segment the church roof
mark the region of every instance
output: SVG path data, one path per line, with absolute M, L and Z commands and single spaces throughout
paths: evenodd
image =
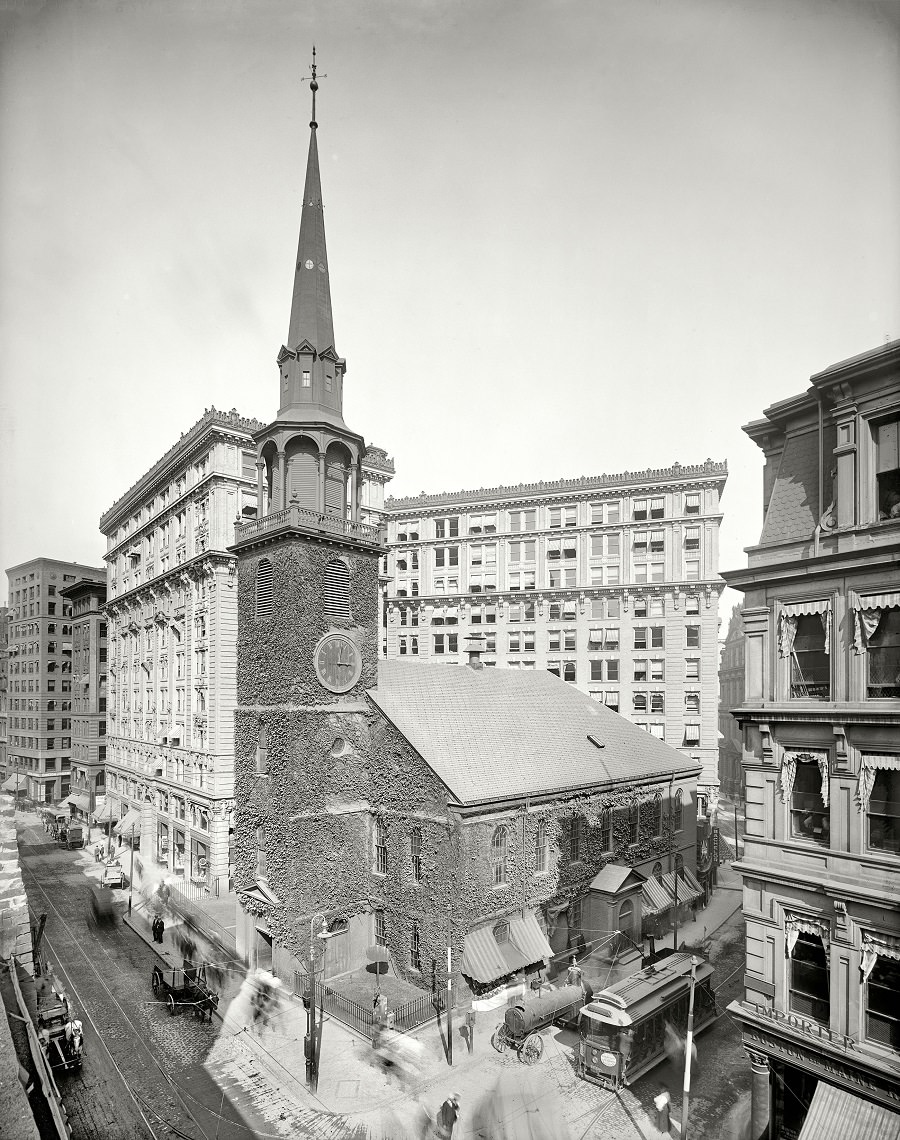
M 462 666 L 441 663 L 380 660 L 378 686 L 369 692 L 370 698 L 403 735 L 461 803 L 473 804 L 488 801 L 562 792 L 606 784 L 696 774 L 700 763 L 664 743 L 548 672 Z

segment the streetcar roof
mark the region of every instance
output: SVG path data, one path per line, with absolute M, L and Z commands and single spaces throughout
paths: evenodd
M 675 953 L 624 979 L 608 989 L 595 992 L 592 1002 L 582 1011 L 593 1019 L 621 1026 L 632 1024 L 659 1006 L 660 1002 L 687 990 L 689 986 L 692 954 Z M 699 959 L 695 977 L 698 983 L 705 981 L 714 974 L 709 962 Z

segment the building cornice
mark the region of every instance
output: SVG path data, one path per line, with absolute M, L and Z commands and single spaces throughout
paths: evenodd
M 118 526 L 123 515 L 131 514 L 136 506 L 142 504 L 150 491 L 155 489 L 157 482 L 167 480 L 173 468 L 187 459 L 192 451 L 214 427 L 226 433 L 232 432 L 249 440 L 265 426 L 259 421 L 242 417 L 234 408 L 229 412 L 223 412 L 211 407 L 176 443 L 101 516 L 99 527 L 102 533 L 107 534 Z
M 505 485 L 452 492 L 428 493 L 402 498 L 387 498 L 384 511 L 389 515 L 422 511 L 427 508 L 457 504 L 484 504 L 485 508 L 496 507 L 497 498 L 507 499 L 516 504 L 531 497 L 537 497 L 544 503 L 550 495 L 583 494 L 609 491 L 612 498 L 614 491 L 621 494 L 622 489 L 676 483 L 693 488 L 706 482 L 710 485 L 722 485 L 727 477 L 727 462 L 707 460 L 704 464 L 686 466 L 676 463 L 666 468 L 597 476 L 589 476 L 521 484 L 515 486 Z
M 891 568 L 900 564 L 900 532 L 896 538 L 890 539 L 882 545 L 847 551 L 840 551 L 806 557 L 795 555 L 787 562 L 766 563 L 739 569 L 720 571 L 720 575 L 730 587 L 739 590 L 770 585 L 780 585 L 798 581 L 805 582 L 814 578 L 860 572 L 862 563 L 866 571 Z M 767 551 L 771 548 L 758 546 L 747 548 L 748 553 Z

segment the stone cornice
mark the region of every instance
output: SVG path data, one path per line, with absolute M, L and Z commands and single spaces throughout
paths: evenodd
M 242 417 L 235 408 L 228 412 L 222 412 L 211 406 L 204 414 L 178 441 L 101 516 L 99 528 L 104 533 L 108 533 L 118 525 L 122 515 L 131 513 L 135 506 L 142 502 L 155 483 L 164 477 L 168 478 L 177 458 L 180 462 L 186 460 L 193 449 L 212 427 L 216 427 L 242 434 L 250 438 L 265 426 L 259 421 Z
M 720 485 L 727 477 L 727 462 L 707 460 L 704 464 L 685 466 L 677 463 L 667 468 L 572 478 L 521 484 L 514 486 L 506 485 L 453 492 L 425 493 L 415 496 L 386 500 L 385 511 L 389 514 L 420 512 L 431 506 L 443 507 L 458 504 L 482 504 L 487 508 L 496 507 L 496 498 L 510 499 L 516 506 L 531 495 L 546 503 L 548 496 L 572 494 L 589 494 L 595 492 L 620 492 L 626 488 L 640 489 L 645 486 L 659 488 L 660 484 L 676 484 L 694 489 L 705 480 L 708 485 Z
M 108 598 L 103 611 L 108 615 L 117 608 L 129 608 L 144 600 L 153 601 L 155 597 L 154 591 L 167 588 L 175 583 L 175 579 L 183 577 L 197 579 L 203 576 L 211 576 L 217 568 L 231 570 L 236 561 L 235 556 L 227 552 L 207 550 L 159 575 L 139 585 L 124 593 Z M 210 567 L 204 567 L 202 563 L 210 563 Z M 145 600 L 142 595 L 147 595 Z

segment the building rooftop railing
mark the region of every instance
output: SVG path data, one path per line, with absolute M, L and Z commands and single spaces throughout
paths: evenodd
M 242 543 L 282 529 L 293 529 L 323 533 L 349 538 L 372 544 L 379 544 L 379 528 L 374 525 L 352 521 L 337 515 L 320 513 L 294 504 L 287 508 L 235 526 L 235 544 Z

